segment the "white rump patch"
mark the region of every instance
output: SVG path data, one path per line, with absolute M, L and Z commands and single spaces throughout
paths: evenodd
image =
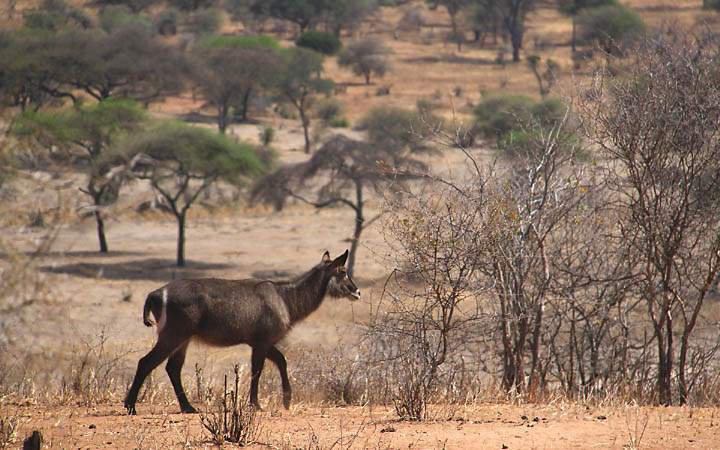
M 166 317 L 167 301 L 168 295 L 167 288 L 163 288 L 162 297 L 162 305 L 161 314 L 157 326 L 157 333 L 160 334 L 166 323 Z

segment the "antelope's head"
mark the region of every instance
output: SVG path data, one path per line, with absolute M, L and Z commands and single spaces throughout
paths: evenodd
M 349 252 L 347 249 L 342 255 L 332 260 L 327 250 L 322 257 L 322 263 L 326 270 L 329 271 L 330 279 L 327 292 L 330 296 L 338 298 L 347 298 L 352 301 L 360 299 L 360 291 L 355 284 L 347 272 L 345 265 Z

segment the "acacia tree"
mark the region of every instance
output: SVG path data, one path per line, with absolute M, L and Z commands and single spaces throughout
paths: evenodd
M 371 189 L 379 193 L 383 192 L 391 182 L 399 183 L 425 170 L 425 165 L 416 158 L 413 151 L 406 146 L 390 145 L 381 145 L 353 140 L 342 135 L 335 135 L 316 151 L 308 161 L 283 167 L 259 181 L 253 188 L 252 197 L 255 201 L 262 201 L 273 204 L 277 209 L 281 209 L 289 198 L 295 198 L 319 208 L 341 205 L 351 208 L 355 215 L 355 224 L 347 266 L 348 272 L 353 273 L 358 245 L 363 230 L 374 222 L 375 218 L 368 220 L 365 216 L 366 190 Z M 313 190 L 309 185 L 310 180 L 321 180 L 321 186 Z M 312 192 L 311 197 L 305 192 Z
M 252 13 L 258 16 L 265 16 L 288 21 L 297 24 L 301 33 L 312 27 L 332 2 L 328 0 L 253 0 L 250 9 Z
M 116 146 L 116 155 L 123 158 L 137 177 L 149 180 L 152 186 L 165 200 L 176 219 L 178 228 L 177 253 L 177 267 L 185 266 L 185 226 L 188 211 L 203 191 L 220 180 L 239 185 L 244 181 L 260 174 L 265 170 L 265 165 L 253 148 L 247 144 L 235 142 L 205 129 L 173 122 L 168 122 L 122 141 Z
M 275 87 L 281 98 L 289 102 L 298 110 L 304 134 L 305 152 L 309 154 L 311 149 L 309 110 L 313 103 L 316 93 L 329 93 L 332 89 L 332 81 L 320 77 L 323 66 L 323 56 L 317 52 L 299 47 L 286 50 L 282 55 L 282 62 L 280 66 Z
M 37 110 L 52 100 L 67 98 L 77 103 L 78 98 L 75 92 L 68 88 L 61 78 L 60 66 L 56 62 L 69 57 L 65 49 L 51 44 L 51 36 L 45 33 L 32 33 L 24 30 L 15 32 L 7 32 L 0 34 L 0 58 L 5 62 L 0 69 L 0 92 L 3 98 L 3 102 L 12 106 L 17 106 L 24 110 L 30 108 Z
M 635 52 L 636 56 L 620 78 L 612 80 L 592 95 L 599 101 L 587 103 L 586 111 L 593 124 L 593 136 L 611 162 L 613 187 L 621 209 L 620 223 L 624 245 L 639 258 L 639 296 L 645 305 L 657 348 L 657 400 L 664 405 L 674 403 L 673 379 L 677 379 L 678 399 L 681 404 L 688 402 L 693 383 L 688 374 L 687 361 L 693 344 L 691 338 L 706 298 L 720 270 L 720 220 L 717 215 L 720 199 L 720 139 L 717 124 L 720 120 L 720 94 L 713 87 L 720 79 L 720 55 L 716 38 L 709 36 L 695 38 L 676 30 L 665 30 L 644 42 Z
M 340 52 L 337 63 L 341 66 L 350 68 L 357 75 L 362 75 L 365 79 L 365 83 L 369 86 L 373 74 L 380 77 L 384 76 L 388 68 L 387 57 L 391 50 L 383 45 L 382 41 L 376 38 L 366 38 L 351 42 Z
M 131 23 L 108 32 L 97 30 L 64 33 L 54 37 L 51 46 L 59 54 L 52 59 L 56 69 L 54 77 L 69 91 L 79 90 L 97 100 L 102 100 L 115 96 L 127 97 L 146 103 L 163 96 L 180 90 L 184 83 L 184 74 L 189 72 L 187 63 L 179 51 L 160 42 L 152 36 L 147 28 Z
M 378 6 L 377 0 L 335 0 L 327 3 L 327 7 L 323 15 L 323 20 L 325 28 L 333 32 L 336 37 L 340 37 L 343 29 L 347 28 L 351 29 L 358 26 L 363 20 L 377 10 Z
M 219 131 L 224 134 L 230 120 L 231 108 L 236 106 L 240 109 L 238 114 L 241 120 L 247 120 L 250 101 L 259 90 L 271 88 L 280 62 L 276 41 L 270 41 L 268 45 L 242 38 L 238 39 L 217 41 L 217 45 L 202 45 L 195 52 L 200 65 L 195 76 L 196 82 L 207 102 L 217 110 L 217 122 Z
M 504 27 L 509 34 L 513 51 L 513 62 L 520 62 L 520 50 L 522 49 L 525 30 L 525 23 L 528 13 L 536 7 L 537 0 L 473 0 L 485 11 L 493 11 L 497 13 Z
M 445 7 L 450 17 L 452 33 L 453 38 L 457 43 L 459 52 L 461 49 L 463 40 L 461 34 L 462 32 L 459 27 L 457 17 L 463 8 L 467 7 L 471 2 L 471 0 L 427 0 L 432 10 L 433 9 L 441 5 Z
M 105 209 L 117 200 L 122 181 L 122 173 L 115 170 L 113 162 L 107 155 L 110 148 L 119 137 L 126 133 L 139 130 L 146 118 L 146 113 L 133 102 L 128 100 L 107 99 L 92 106 L 66 110 L 55 113 L 44 113 L 28 112 L 20 116 L 14 125 L 14 130 L 17 135 L 32 136 L 47 147 L 51 145 L 59 146 L 66 150 L 62 163 L 72 167 L 78 166 L 86 173 L 87 179 L 81 191 L 92 199 L 91 209 L 96 221 L 100 252 L 104 253 L 108 252 L 104 221 Z
M 583 9 L 609 5 L 613 5 L 617 4 L 617 0 L 560 0 L 558 3 L 558 7 L 561 13 L 572 18 L 572 24 L 571 47 L 573 52 L 576 51 L 577 40 L 576 29 L 576 21 L 577 17 Z

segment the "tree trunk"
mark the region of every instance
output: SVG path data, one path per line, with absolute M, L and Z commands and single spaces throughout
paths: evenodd
M 366 85 L 370 85 L 371 78 L 371 74 L 370 71 L 368 71 L 364 74 L 365 80 Z
M 529 384 L 529 392 L 536 394 L 536 390 L 540 385 L 539 373 L 540 357 L 540 345 L 544 305 L 544 300 L 541 298 L 536 308 L 535 321 L 532 334 L 531 361 Z
M 672 368 L 673 364 L 672 345 L 672 321 L 669 312 L 665 312 L 666 319 L 665 324 L 666 326 L 665 337 L 661 327 L 657 336 L 658 342 L 658 399 L 659 403 L 669 407 L 672 403 Z
M 516 25 L 511 31 L 511 41 L 513 49 L 513 62 L 520 62 L 520 50 L 522 46 L 522 31 L 518 30 Z
M 356 182 L 356 213 L 354 233 L 348 258 L 347 271 L 350 276 L 353 276 L 357 249 L 359 244 L 360 237 L 363 230 L 364 217 L 363 216 L 363 194 L 362 185 L 360 182 Z
M 306 115 L 305 110 L 303 105 L 298 108 L 302 124 L 304 134 L 305 144 L 305 153 L 309 155 L 311 148 L 309 132 L 309 119 Z
M 244 94 L 241 103 L 240 119 L 242 122 L 246 122 L 248 118 L 249 103 L 252 93 L 252 89 L 247 89 Z
M 185 243 L 185 218 L 186 212 L 181 212 L 180 214 L 176 214 L 178 229 L 177 252 L 177 263 L 176 263 L 178 267 L 185 267 L 185 257 L 184 253 Z
M 576 15 L 572 15 L 572 30 L 571 43 L 571 47 L 573 54 L 576 50 Z
M 227 125 L 227 119 L 228 109 L 226 105 L 219 105 L 218 108 L 218 117 L 217 119 L 219 132 L 222 134 L 225 134 Z
M 94 213 L 96 221 L 97 227 L 97 232 L 99 241 L 100 251 L 102 253 L 108 253 L 108 247 L 105 234 L 104 223 L 101 213 L 99 209 L 99 199 L 95 199 L 95 209 Z

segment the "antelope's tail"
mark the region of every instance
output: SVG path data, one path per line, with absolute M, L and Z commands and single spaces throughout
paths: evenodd
M 162 300 L 158 294 L 158 291 L 153 291 L 148 295 L 144 304 L 143 313 L 143 322 L 146 326 L 151 327 L 155 322 L 150 318 L 150 314 L 153 307 L 158 302 Z M 155 319 L 159 319 L 157 316 Z

